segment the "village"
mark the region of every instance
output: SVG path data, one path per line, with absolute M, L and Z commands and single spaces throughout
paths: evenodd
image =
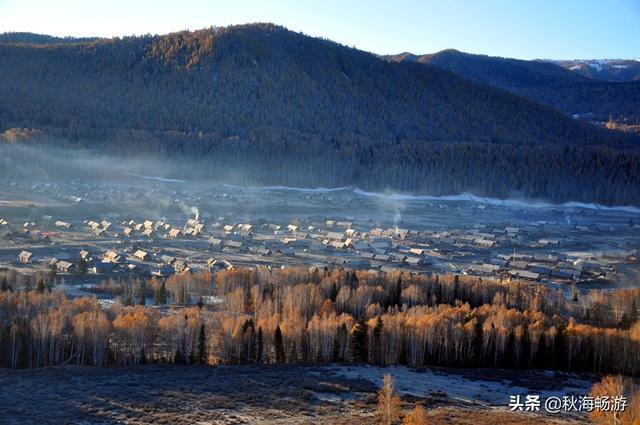
M 611 288 L 637 285 L 639 226 L 633 222 L 633 214 L 607 211 L 572 210 L 573 220 L 566 211 L 555 209 L 524 214 L 520 211 L 510 212 L 513 207 L 473 201 L 402 200 L 367 196 L 349 189 L 317 191 L 289 190 L 283 187 L 266 190 L 224 187 L 207 198 L 207 187 L 190 186 L 187 190 L 182 182 L 140 179 L 140 184 L 124 187 L 112 184 L 92 184 L 76 181 L 69 184 L 33 184 L 29 186 L 7 181 L 4 186 L 31 196 L 35 203 L 12 203 L 5 191 L 0 216 L 0 269 L 24 272 L 53 271 L 66 282 L 68 288 L 91 287 L 110 277 L 141 276 L 167 277 L 173 274 L 237 268 L 311 266 L 390 273 L 398 270 L 409 273 L 441 274 L 449 273 L 525 281 L 568 288 Z M 146 202 L 148 214 L 141 212 Z M 474 218 L 465 220 L 465 214 Z

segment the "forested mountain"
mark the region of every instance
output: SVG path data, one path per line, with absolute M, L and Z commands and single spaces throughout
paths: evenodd
M 371 54 L 267 24 L 256 24 L 165 35 L 92 40 L 71 43 L 34 36 L 2 36 L 0 44 L 0 129 L 22 128 L 39 129 L 40 138 L 112 152 L 204 159 L 208 166 L 193 172 L 204 177 L 225 178 L 231 168 L 237 180 L 255 183 L 303 185 L 356 185 L 369 189 L 391 189 L 444 194 L 472 191 L 484 195 L 507 197 L 513 194 L 562 201 L 571 199 L 609 203 L 640 203 L 640 183 L 637 138 L 578 122 L 553 109 L 499 89 L 472 82 L 438 67 L 408 62 L 392 63 Z
M 10 33 L 4 33 L 0 34 L 0 43 L 12 43 L 17 44 L 21 43 L 28 44 L 39 44 L 43 45 L 52 44 L 69 44 L 91 42 L 99 40 L 97 37 L 79 38 L 71 37 L 58 37 L 47 35 L 38 34 L 23 32 L 12 32 Z
M 526 85 L 543 85 L 563 83 L 583 82 L 589 79 L 551 63 L 539 61 L 530 61 L 507 58 L 468 54 L 452 49 L 447 49 L 434 54 L 416 55 L 407 52 L 396 55 L 384 57 L 393 62 L 406 61 L 429 64 L 448 69 L 471 80 L 479 80 L 483 83 L 508 89 L 520 87 Z
M 565 141 L 581 143 L 601 136 L 591 128 L 571 122 L 548 108 L 532 104 L 526 100 L 473 84 L 438 69 L 406 64 L 388 64 L 370 54 L 291 32 L 279 27 L 255 25 L 172 34 L 158 37 L 135 37 L 76 44 L 56 43 L 35 46 L 8 42 L 0 46 L 2 80 L 0 86 L 2 121 L 12 126 L 33 126 L 76 127 L 212 133 L 222 137 L 245 136 L 252 130 L 271 129 L 327 139 L 362 138 L 387 142 L 419 140 L 529 142 Z
M 607 59 L 603 60 L 567 60 L 549 61 L 564 68 L 583 76 L 593 79 L 618 82 L 635 81 L 640 81 L 640 59 Z
M 432 65 L 449 70 L 467 79 L 503 89 L 549 105 L 573 116 L 578 116 L 601 122 L 605 122 L 611 119 L 617 122 L 640 123 L 640 81 L 614 82 L 591 80 L 592 74 L 574 71 L 571 66 L 567 69 L 557 64 L 541 61 L 529 61 L 469 54 L 453 50 L 445 50 L 437 53 L 419 56 L 405 53 L 384 58 L 393 61 L 408 61 Z

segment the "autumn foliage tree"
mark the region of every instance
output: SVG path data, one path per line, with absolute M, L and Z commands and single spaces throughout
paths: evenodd
M 624 397 L 626 400 L 625 406 L 621 408 L 601 409 L 597 408 L 591 411 L 590 415 L 593 421 L 598 424 L 637 425 L 640 421 L 640 387 L 634 384 L 632 380 L 619 375 L 615 376 L 609 375 L 603 377 L 601 382 L 594 384 L 589 395 L 594 398 L 598 397 L 607 399 L 608 403 L 613 406 L 616 398 Z
M 383 384 L 378 394 L 378 410 L 382 423 L 390 425 L 399 419 L 401 412 L 401 401 L 396 391 L 394 378 L 389 374 L 385 374 L 383 380 Z
M 429 425 L 429 421 L 426 410 L 422 405 L 418 404 L 408 415 L 406 415 L 403 421 L 403 425 Z
M 205 353 L 210 364 L 281 363 L 370 363 L 384 365 L 526 368 L 539 368 L 633 375 L 640 373 L 640 322 L 636 321 L 640 289 L 616 290 L 606 294 L 596 290 L 581 293 L 578 305 L 559 291 L 515 281 L 502 282 L 486 278 L 420 275 L 306 268 L 272 270 L 261 268 L 233 270 L 149 280 L 144 284 L 156 294 L 165 284 L 168 304 L 161 309 L 126 303 L 122 300 L 110 306 L 101 305 L 96 298 L 67 299 L 61 292 L 37 291 L 37 277 L 0 272 L 0 280 L 13 290 L 0 291 L 0 367 L 37 367 L 67 363 L 101 365 L 116 364 L 125 365 L 152 362 L 202 363 Z M 196 307 L 189 304 L 206 291 L 223 300 L 220 305 Z M 115 281 L 100 287 L 116 292 L 141 285 L 139 279 L 132 282 Z M 49 283 L 53 277 L 40 275 Z

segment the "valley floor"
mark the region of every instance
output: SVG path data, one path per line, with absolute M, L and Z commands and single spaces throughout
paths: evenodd
M 180 424 L 234 424 L 257 423 L 280 424 L 301 423 L 376 424 L 377 391 L 385 373 L 393 375 L 402 398 L 403 412 L 407 413 L 417 404 L 423 404 L 427 409 L 432 424 L 466 424 L 489 423 L 512 424 L 566 424 L 583 423 L 588 420 L 583 414 L 513 413 L 508 408 L 509 396 L 517 394 L 540 394 L 542 399 L 554 395 L 583 395 L 588 393 L 593 377 L 538 371 L 475 370 L 467 369 L 431 369 L 420 371 L 402 367 L 346 366 L 226 366 L 218 367 L 158 365 L 122 368 L 64 367 L 26 370 L 0 370 L 0 423 L 15 424 L 79 423 Z

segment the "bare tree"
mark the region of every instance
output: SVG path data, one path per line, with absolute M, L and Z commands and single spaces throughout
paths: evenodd
M 378 399 L 379 412 L 383 423 L 390 425 L 397 421 L 400 416 L 401 410 L 401 402 L 400 398 L 397 394 L 395 387 L 394 379 L 389 373 L 384 375 L 383 385 L 379 392 Z

